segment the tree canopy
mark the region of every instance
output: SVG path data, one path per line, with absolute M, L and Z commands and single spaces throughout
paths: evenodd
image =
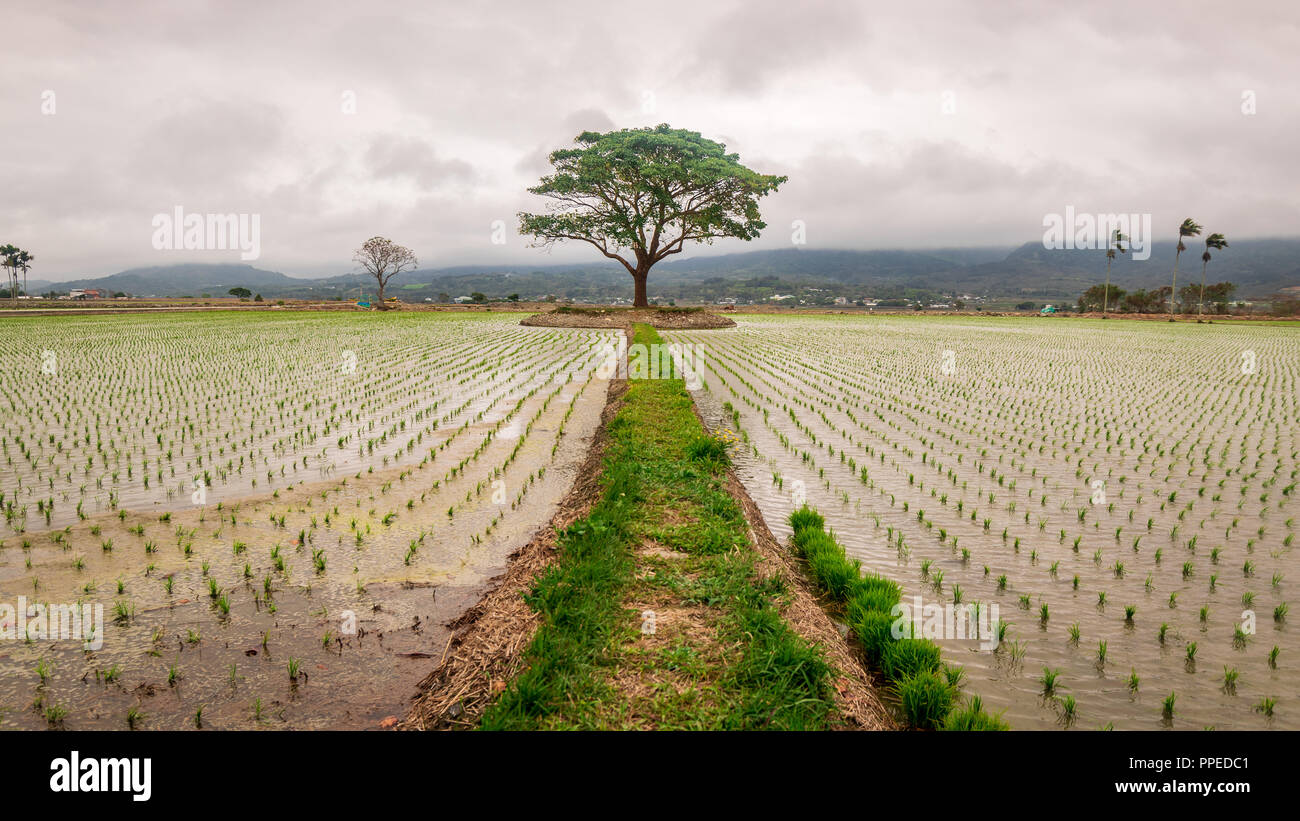
M 625 129 L 606 133 L 584 132 L 575 139 L 578 147 L 553 151 L 549 158 L 554 170 L 528 191 L 552 200 L 546 214 L 519 213 L 519 233 L 534 236 L 536 246 L 546 247 L 567 240 L 589 243 L 606 257 L 620 262 L 635 281 L 635 306 L 647 307 L 646 283 L 651 266 L 695 243 L 710 243 L 717 238 L 732 237 L 748 241 L 756 238 L 764 227 L 757 200 L 775 191 L 788 177 L 761 174 L 740 164 L 738 154 L 727 153 L 724 145 L 703 137 L 698 133 L 661 124 L 653 128 Z
M 19 293 L 18 276 L 21 271 L 25 282 L 26 274 L 35 258 L 32 254 L 11 244 L 0 245 L 0 265 L 6 269 L 10 285 L 7 296 L 16 300 Z M 25 286 L 22 291 L 25 293 Z

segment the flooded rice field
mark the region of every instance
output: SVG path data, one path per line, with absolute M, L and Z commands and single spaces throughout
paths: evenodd
M 705 384 L 695 395 L 711 427 L 739 430 L 744 440 L 736 461 L 743 480 L 780 539 L 790 534 L 785 517 L 805 500 L 820 511 L 854 558 L 903 584 L 905 603 L 983 607 L 1004 625 L 986 646 L 951 626 L 938 639 L 949 662 L 964 667 L 970 691 L 1016 728 L 1217 729 L 1300 729 L 1300 654 L 1287 616 L 1300 576 L 1294 552 L 1299 439 L 1300 332 L 1285 326 L 1011 318 L 881 317 L 737 317 L 740 327 L 721 331 L 665 333 L 673 342 L 696 343 Z
M 517 314 L 208 314 L 0 319 L 3 415 L 0 424 L 0 728 L 369 728 L 403 715 L 418 681 L 437 664 L 450 636 L 443 624 L 474 603 L 511 553 L 549 519 L 583 458 L 604 404 L 607 384 L 595 371 L 610 332 L 519 327 Z

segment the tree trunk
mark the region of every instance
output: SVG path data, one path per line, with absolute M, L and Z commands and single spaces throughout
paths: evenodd
M 1203 261 L 1203 272 L 1198 301 L 1198 323 L 1203 317 L 1203 304 L 1205 285 L 1206 273 L 1206 269 L 1208 266 L 1208 261 Z
M 378 286 L 377 307 L 383 307 L 384 284 L 383 279 L 377 278 Z
M 1175 322 L 1174 316 L 1177 296 L 1176 287 L 1178 264 L 1181 253 L 1181 248 L 1176 251 L 1175 265 L 1173 271 L 1173 279 L 1171 287 L 1169 322 Z M 1179 242 L 1181 245 L 1181 237 Z
M 635 285 L 634 294 L 634 307 L 642 308 L 649 307 L 647 295 L 647 283 L 649 266 L 638 266 L 637 270 L 632 273 Z
M 1110 281 L 1111 260 L 1108 257 L 1107 264 L 1107 272 L 1106 283 L 1103 298 L 1103 318 L 1106 318 L 1108 304 L 1108 300 Z

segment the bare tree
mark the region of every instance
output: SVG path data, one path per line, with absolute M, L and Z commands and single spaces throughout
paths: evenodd
M 364 243 L 354 256 L 354 261 L 361 265 L 364 271 L 376 279 L 378 286 L 378 303 L 382 308 L 385 287 L 392 278 L 403 271 L 414 269 L 418 263 L 414 253 L 408 248 L 398 245 L 383 237 L 373 237 Z

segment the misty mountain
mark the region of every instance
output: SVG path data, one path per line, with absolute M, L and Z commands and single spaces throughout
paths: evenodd
M 932 293 L 966 293 L 995 297 L 1033 297 L 1071 301 L 1087 288 L 1104 280 L 1107 265 L 1104 250 L 1048 250 L 1038 241 L 1017 247 L 855 251 L 796 248 L 668 260 L 653 268 L 650 284 L 651 295 L 666 299 L 760 298 L 801 288 L 817 288 L 837 296 L 894 296 L 910 289 Z M 632 279 L 619 264 L 604 260 L 591 263 L 499 266 L 478 265 L 417 269 L 393 278 L 386 293 L 411 301 L 481 292 L 493 298 L 516 293 L 525 299 L 552 295 L 580 300 L 607 300 L 632 297 Z M 31 280 L 31 293 L 89 287 L 141 296 L 224 296 L 231 287 L 242 286 L 271 298 L 353 299 L 374 294 L 374 279 L 356 273 L 313 279 L 296 278 L 246 265 L 183 264 L 129 270 L 102 278 L 53 283 Z M 1239 298 L 1263 297 L 1300 284 L 1300 239 L 1242 240 L 1215 254 L 1206 276 L 1211 283 L 1226 280 L 1236 283 Z M 1117 255 L 1111 270 L 1112 283 L 1127 290 L 1169 284 L 1175 248 L 1167 243 L 1151 245 L 1149 260 L 1134 260 L 1131 254 Z M 1192 241 L 1180 259 L 1180 282 L 1200 281 L 1202 245 Z
M 127 293 L 136 296 L 197 296 L 206 293 L 216 296 L 226 296 L 229 289 L 242 286 L 269 296 L 280 291 L 294 288 L 307 281 L 292 278 L 280 273 L 256 268 L 242 264 L 182 264 L 131 269 L 104 277 L 80 279 L 55 283 L 31 280 L 28 286 L 29 293 L 40 294 L 51 290 L 66 292 L 71 289 L 97 288 L 102 291 Z

